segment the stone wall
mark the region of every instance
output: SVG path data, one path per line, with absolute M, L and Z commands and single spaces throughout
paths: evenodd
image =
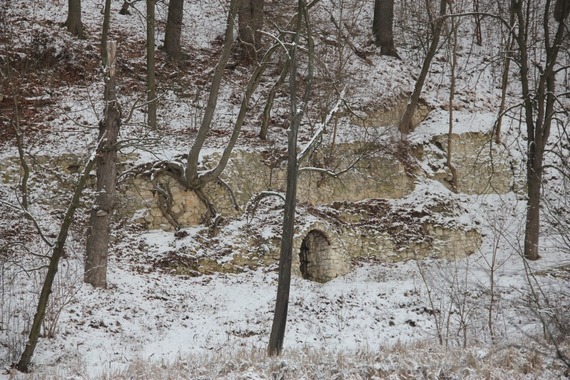
M 370 198 L 400 198 L 410 193 L 414 187 L 413 179 L 406 174 L 404 165 L 396 160 L 377 155 L 360 161 L 349 171 L 336 178 L 312 171 L 304 171 L 299 174 L 297 194 L 298 201 L 311 204 L 323 204 L 339 201 L 354 201 Z M 223 175 L 224 179 L 233 190 L 237 203 L 242 211 L 252 195 L 265 190 L 284 191 L 286 187 L 286 169 L 284 164 L 269 166 L 261 154 L 256 152 L 234 151 Z M 227 190 L 217 184 L 211 184 L 206 186 L 205 190 L 219 212 L 231 216 L 236 216 L 240 214 L 233 205 Z M 337 147 L 335 165 L 340 171 L 352 164 L 358 156 L 351 145 Z M 206 166 L 215 164 L 217 157 L 212 155 L 205 162 Z
M 413 179 L 407 174 L 404 165 L 396 159 L 376 155 L 360 161 L 351 170 L 336 178 L 312 171 L 300 172 L 298 184 L 298 201 L 310 204 L 327 204 L 338 201 L 355 201 L 372 198 L 401 198 L 410 193 L 414 187 Z M 501 145 L 491 144 L 489 135 L 481 133 L 468 133 L 460 135 L 452 135 L 453 143 L 452 161 L 457 170 L 458 181 L 457 192 L 472 194 L 505 193 L 513 189 L 513 171 L 508 151 Z M 207 184 L 204 190 L 218 212 L 225 216 L 234 217 L 241 215 L 250 198 L 257 193 L 265 190 L 284 191 L 286 183 L 286 172 L 283 163 L 270 165 L 261 153 L 248 151 L 235 151 L 232 155 L 227 167 L 222 176 L 233 192 L 238 208 L 234 204 L 227 188 L 217 183 Z M 434 169 L 434 178 L 451 188 L 451 174 L 445 163 L 447 144 L 447 136 L 435 136 L 429 145 L 417 151 L 419 158 L 428 161 Z M 205 209 L 192 191 L 186 191 L 173 184 L 173 204 L 176 209 L 175 214 L 181 214 L 180 225 L 193 225 L 201 223 Z M 160 210 L 155 206 L 153 211 L 152 201 L 156 196 L 150 197 L 148 186 L 142 179 L 134 187 L 141 187 L 146 198 L 129 194 L 131 200 L 127 202 L 129 206 L 124 209 L 126 215 L 133 215 L 136 210 L 151 207 L 149 214 L 143 216 L 150 229 L 164 226 L 165 219 L 160 214 Z M 337 152 L 335 166 L 340 170 L 350 165 L 357 156 L 350 146 L 340 146 Z M 206 167 L 216 165 L 219 155 L 213 155 L 205 158 L 204 163 Z M 137 200 L 141 204 L 136 206 Z
M 182 226 L 194 226 L 202 223 L 207 210 L 204 204 L 193 191 L 186 189 L 173 178 L 167 175 L 162 175 L 158 180 L 156 186 L 147 178 L 139 176 L 127 178 L 119 187 L 119 198 L 120 206 L 117 211 L 122 216 L 131 217 L 133 222 L 141 224 L 150 229 L 174 230 L 172 219 Z M 165 199 L 160 197 L 161 193 L 166 193 L 172 201 L 171 205 L 165 204 Z M 169 210 L 170 214 L 164 211 Z
M 502 194 L 513 190 L 514 180 L 514 171 L 512 165 L 512 160 L 507 149 L 502 145 L 495 144 L 491 135 L 482 133 L 472 132 L 474 133 L 452 134 L 452 163 L 455 167 L 457 172 L 457 192 L 469 194 L 489 194 L 493 193 Z M 425 159 L 432 164 L 436 171 L 435 178 L 450 188 L 452 174 L 445 164 L 445 160 L 447 156 L 447 135 L 433 137 L 431 145 L 424 148 L 424 155 L 419 159 Z
M 476 252 L 481 246 L 482 238 L 477 230 L 464 230 L 460 228 L 450 228 L 436 227 L 426 224 L 427 238 L 421 242 L 409 242 L 405 244 L 398 244 L 388 233 L 384 232 L 356 228 L 348 229 L 342 234 L 345 245 L 346 253 L 349 257 L 356 259 L 365 258 L 373 258 L 385 262 L 392 262 L 403 261 L 411 259 L 426 258 L 456 259 L 468 256 Z
M 350 258 L 346 253 L 344 241 L 344 237 L 328 224 L 318 222 L 302 227 L 295 235 L 293 247 L 293 264 L 292 273 L 296 275 L 313 281 L 322 282 L 327 282 L 337 277 L 345 275 L 351 271 L 351 265 Z M 308 255 L 308 263 L 303 263 L 305 255 Z M 311 251 L 306 252 L 307 248 Z
M 414 187 L 413 179 L 406 174 L 404 165 L 396 160 L 380 156 L 373 156 L 359 162 L 349 171 L 336 178 L 310 171 L 300 173 L 298 183 L 297 198 L 299 202 L 311 204 L 324 204 L 339 201 L 356 201 L 369 198 L 400 198 L 410 193 Z M 204 191 L 218 212 L 227 217 L 241 216 L 250 198 L 261 191 L 271 190 L 284 192 L 286 187 L 286 168 L 279 166 L 269 166 L 261 153 L 246 151 L 234 151 L 223 175 L 223 179 L 232 190 L 238 207 L 237 210 L 227 188 L 215 182 L 205 185 Z M 149 179 L 142 177 L 126 178 L 120 187 L 121 207 L 119 211 L 123 217 L 134 217 L 134 222 L 139 222 L 152 229 L 172 229 L 159 207 L 157 191 Z M 165 174 L 158 181 L 172 197 L 172 211 L 177 221 L 183 226 L 190 226 L 202 223 L 206 209 L 193 191 L 184 190 L 174 179 Z M 340 146 L 336 165 L 341 169 L 353 163 L 357 156 L 351 152 L 351 146 L 344 147 Z M 206 167 L 215 165 L 219 156 L 213 155 L 203 159 Z
M 352 268 L 352 261 L 375 259 L 383 262 L 396 262 L 423 258 L 458 259 L 468 256 L 478 251 L 482 243 L 482 237 L 479 232 L 473 229 L 468 229 L 437 226 L 425 223 L 426 238 L 422 241 L 401 243 L 396 241 L 389 233 L 371 229 L 354 226 L 337 227 L 325 222 L 317 222 L 303 227 L 295 234 L 293 253 L 293 274 L 318 282 L 326 282 L 350 272 Z M 317 262 L 310 262 L 311 267 L 303 269 L 303 251 L 308 239 L 309 245 L 314 244 L 317 235 L 325 236 L 329 245 L 321 245 L 321 250 L 312 251 Z

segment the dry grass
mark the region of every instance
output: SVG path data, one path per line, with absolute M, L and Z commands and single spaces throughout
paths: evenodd
M 31 377 L 35 379 L 111 379 L 115 380 L 130 379 L 252 379 L 456 379 L 560 379 L 568 368 L 560 361 L 556 360 L 554 348 L 538 341 L 529 339 L 523 346 L 470 347 L 465 350 L 458 348 L 447 348 L 428 342 L 409 344 L 398 344 L 393 347 L 377 350 L 365 349 L 354 352 L 310 348 L 286 350 L 282 356 L 275 358 L 268 358 L 264 349 L 254 348 L 233 350 L 229 348 L 206 354 L 181 357 L 170 363 L 142 360 L 133 361 L 126 368 L 111 370 L 102 370 L 98 376 L 88 376 L 84 370 L 78 368 L 55 371 L 51 370 Z M 10 379 L 27 379 L 31 376 L 12 375 Z M 570 340 L 564 343 L 566 350 L 570 347 Z

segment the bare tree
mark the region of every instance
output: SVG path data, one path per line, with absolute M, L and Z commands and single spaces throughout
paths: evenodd
M 475 30 L 476 44 L 480 46 L 482 46 L 482 33 L 481 22 L 482 18 L 479 14 L 479 0 L 474 0 L 473 9 L 474 7 L 475 19 Z
M 108 44 L 107 58 L 108 66 L 106 71 L 105 86 L 105 108 L 104 117 L 99 126 L 99 138 L 103 141 L 97 152 L 97 180 L 95 201 L 90 216 L 90 226 L 87 233 L 86 255 L 85 262 L 84 281 L 96 287 L 106 288 L 107 284 L 106 280 L 108 256 L 111 217 L 116 206 L 115 193 L 117 178 L 117 170 L 116 166 L 118 146 L 117 142 L 121 121 L 121 113 L 117 102 L 115 73 L 116 51 L 116 43 L 112 41 Z
M 170 60 L 177 61 L 181 58 L 181 35 L 183 15 L 183 10 L 184 0 L 169 0 L 168 13 L 166 26 L 164 48 Z
M 512 59 L 511 54 L 512 46 L 514 42 L 511 30 L 513 30 L 515 20 L 514 9 L 509 7 L 509 25 L 507 38 L 505 46 L 504 61 L 501 82 L 501 98 L 496 125 L 495 134 L 495 140 L 497 144 L 501 144 L 502 125 L 503 115 L 505 111 L 506 103 L 507 88 L 509 83 L 509 78 L 510 64 Z
M 554 17 L 557 22 L 562 23 L 563 23 L 570 13 L 570 0 L 557 0 L 555 4 L 554 13 Z
M 146 0 L 147 13 L 146 18 L 147 44 L 146 46 L 147 50 L 146 54 L 147 58 L 147 124 L 152 129 L 156 129 L 157 125 L 157 106 L 156 91 L 155 68 L 155 10 L 156 0 Z
M 447 157 L 446 164 L 452 174 L 451 185 L 454 191 L 457 191 L 458 184 L 457 171 L 452 162 L 453 140 L 454 112 L 454 103 L 456 87 L 457 56 L 458 32 L 458 22 L 455 18 L 451 18 L 449 22 L 451 26 L 450 34 L 451 39 L 450 64 L 450 79 L 449 102 L 449 125 L 447 143 Z M 452 7 L 450 4 L 450 12 Z
M 103 13 L 103 21 L 101 37 L 101 47 L 100 54 L 103 68 L 108 66 L 107 57 L 107 47 L 108 37 L 110 22 L 110 12 L 111 0 L 105 0 L 104 8 Z
M 562 17 L 567 17 L 569 11 L 568 0 L 557 0 L 555 8 L 555 18 L 558 23 L 556 30 L 553 34 L 551 30 L 552 0 L 547 0 L 542 14 L 543 41 L 530 41 L 530 31 L 533 21 L 530 15 L 530 3 L 523 0 L 511 0 L 511 7 L 513 8 L 518 26 L 515 37 L 520 55 L 520 78 L 522 90 L 524 116 L 527 132 L 527 183 L 528 201 L 526 217 L 524 252 L 525 259 L 536 260 L 540 258 L 539 253 L 540 207 L 542 192 L 542 185 L 544 170 L 543 166 L 547 143 L 549 138 L 553 121 L 556 115 L 555 107 L 557 102 L 556 89 L 556 78 L 558 54 L 564 40 L 568 38 L 568 32 Z M 542 64 L 529 57 L 529 49 L 536 49 L 536 43 L 544 43 L 545 62 Z M 532 78 L 531 65 L 538 66 L 538 78 Z
M 238 15 L 238 28 L 239 38 L 244 48 L 245 58 L 252 60 L 257 60 L 257 51 L 261 48 L 262 36 L 261 31 L 263 27 L 264 17 L 264 0 L 239 0 Z
M 244 122 L 250 99 L 260 82 L 262 75 L 267 68 L 269 61 L 279 44 L 276 44 L 266 52 L 260 64 L 256 66 L 245 89 L 238 115 L 234 124 L 230 138 L 217 165 L 211 169 L 203 170 L 199 167 L 199 159 L 202 148 L 205 143 L 214 118 L 220 89 L 227 63 L 231 54 L 234 41 L 234 28 L 237 12 L 238 0 L 232 0 L 230 4 L 222 48 L 220 56 L 214 72 L 207 102 L 196 137 L 190 149 L 185 163 L 171 161 L 162 163 L 157 170 L 162 171 L 165 167 L 173 175 L 180 184 L 186 188 L 194 191 L 209 210 L 205 220 L 214 220 L 214 226 L 217 215 L 215 209 L 202 190 L 206 184 L 217 181 L 225 168 L 238 138 Z
M 68 15 L 66 20 L 65 25 L 70 33 L 78 37 L 83 38 L 84 36 L 84 28 L 81 19 L 81 0 L 68 0 Z
M 372 28 L 375 39 L 375 44 L 381 48 L 380 54 L 400 58 L 394 45 L 393 30 L 394 6 L 394 0 L 375 0 L 373 26 Z
M 194 191 L 204 204 L 208 211 L 204 216 L 207 223 L 211 223 L 215 227 L 219 216 L 203 190 L 208 183 L 220 182 L 220 176 L 227 165 L 244 123 L 251 98 L 260 83 L 263 74 L 267 69 L 274 53 L 281 47 L 283 38 L 291 33 L 284 31 L 279 34 L 278 41 L 266 50 L 262 58 L 253 71 L 244 91 L 239 111 L 234 123 L 229 140 L 217 164 L 209 169 L 202 169 L 199 164 L 199 158 L 214 119 L 219 94 L 226 67 L 233 48 L 235 19 L 238 10 L 239 0 L 232 0 L 230 3 L 223 43 L 218 62 L 214 70 L 209 94 L 197 134 L 184 162 L 178 161 L 163 161 L 152 168 L 155 176 L 162 171 L 166 171 L 178 181 L 185 188 Z M 309 9 L 320 0 L 314 0 L 307 8 Z M 179 227 L 174 223 L 175 228 Z M 297 18 L 297 14 L 293 19 Z
M 412 121 L 415 111 L 416 111 L 426 78 L 432 61 L 437 51 L 444 19 L 446 12 L 448 0 L 440 0 L 440 5 L 439 16 L 434 20 L 431 14 L 429 14 L 432 33 L 432 37 L 429 48 L 423 63 L 420 74 L 417 80 L 411 97 L 409 101 L 405 112 L 399 124 L 399 130 L 405 134 L 409 133 L 413 128 Z
M 297 25 L 293 42 L 289 50 L 289 64 L 290 68 L 289 81 L 290 103 L 291 120 L 288 135 L 287 182 L 283 226 L 280 249 L 279 272 L 279 278 L 274 316 L 267 353 L 271 356 L 279 355 L 282 350 L 286 325 L 290 287 L 294 229 L 296 204 L 296 195 L 298 171 L 297 140 L 298 129 L 308 103 L 312 78 L 312 60 L 313 48 L 307 7 L 304 0 L 298 0 L 298 9 Z M 301 105 L 297 101 L 297 64 L 297 51 L 303 23 L 307 31 L 309 62 L 307 81 Z
M 28 372 L 29 365 L 37 345 L 42 325 L 45 315 L 55 277 L 58 270 L 59 262 L 65 251 L 65 246 L 69 230 L 74 219 L 75 212 L 78 206 L 84 188 L 90 172 L 93 168 L 95 163 L 95 153 L 100 147 L 100 142 L 95 151 L 88 160 L 76 184 L 69 204 L 65 213 L 55 242 L 50 244 L 52 252 L 50 257 L 45 279 L 41 290 L 36 311 L 25 348 L 16 367 L 19 371 Z

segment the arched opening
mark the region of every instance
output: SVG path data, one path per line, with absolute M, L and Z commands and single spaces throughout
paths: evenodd
M 329 240 L 323 232 L 318 230 L 311 230 L 302 241 L 299 254 L 300 270 L 303 278 L 313 281 L 322 282 L 326 282 L 336 277 L 336 273 L 331 273 L 331 263 L 332 259 L 331 254 L 331 245 Z

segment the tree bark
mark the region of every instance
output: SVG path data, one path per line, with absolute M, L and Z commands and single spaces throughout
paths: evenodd
M 527 260 L 537 260 L 540 258 L 539 251 L 540 214 L 541 193 L 542 171 L 542 163 L 538 163 L 535 157 L 534 162 L 527 165 L 527 193 L 528 199 L 525 226 L 524 255 Z M 532 156 L 536 157 L 536 153 L 529 153 L 527 157 L 531 158 Z M 539 164 L 539 168 L 534 168 L 537 163 Z
M 511 57 L 511 52 L 513 43 L 513 39 L 511 31 L 513 29 L 515 20 L 514 17 L 515 16 L 514 11 L 512 7 L 510 7 L 509 14 L 509 23 L 510 27 L 508 31 L 507 42 L 505 48 L 505 58 L 502 75 L 501 82 L 501 100 L 498 113 L 497 122 L 497 126 L 495 132 L 495 140 L 497 144 L 500 144 L 502 140 L 502 124 L 503 114 L 505 110 L 506 104 L 507 87 L 509 83 L 509 76 Z
M 41 328 L 45 315 L 54 280 L 58 270 L 59 262 L 65 251 L 65 245 L 69 229 L 73 221 L 77 207 L 90 172 L 95 164 L 95 154 L 93 154 L 87 162 L 81 175 L 75 187 L 72 198 L 63 219 L 58 236 L 53 247 L 45 279 L 40 294 L 36 311 L 25 348 L 16 367 L 20 372 L 28 372 L 30 363 L 39 339 Z
M 312 62 L 313 48 L 307 9 L 304 0 L 299 0 L 297 26 L 293 43 L 289 51 L 289 63 L 290 67 L 289 82 L 291 121 L 288 136 L 287 184 L 282 235 L 280 250 L 279 273 L 278 285 L 274 315 L 268 347 L 268 355 L 273 356 L 279 355 L 282 351 L 286 326 L 290 288 L 296 201 L 296 195 L 298 172 L 297 139 L 298 130 L 309 98 L 312 79 Z M 308 50 L 309 60 L 306 86 L 301 106 L 299 106 L 297 100 L 297 48 L 303 23 L 303 19 L 307 32 Z
M 394 0 L 375 0 L 373 26 L 372 28 L 375 39 L 375 45 L 381 48 L 380 54 L 400 58 L 394 45 L 393 32 L 394 4 Z
M 105 89 L 105 108 L 104 119 L 100 124 L 99 137 L 103 142 L 97 153 L 97 181 L 95 202 L 90 217 L 90 226 L 87 233 L 86 256 L 85 262 L 84 281 L 96 287 L 107 288 L 107 269 L 110 229 L 111 218 L 116 205 L 115 192 L 117 177 L 116 163 L 117 159 L 117 142 L 120 126 L 121 113 L 117 103 L 115 71 L 116 51 L 116 43 L 112 41 L 108 44 L 107 59 L 109 66 Z
M 282 85 L 285 81 L 289 68 L 287 63 L 283 68 L 279 77 L 272 87 L 268 95 L 264 109 L 262 115 L 262 120 L 259 135 L 259 139 L 266 140 L 271 119 L 271 110 L 273 106 L 275 96 L 277 92 Z
M 71 34 L 76 36 L 80 38 L 84 38 L 84 28 L 81 19 L 81 0 L 68 0 L 68 14 L 67 19 L 65 23 L 67 29 Z
M 475 23 L 475 29 L 476 43 L 478 46 L 482 46 L 482 35 L 481 20 L 481 16 L 477 13 L 479 13 L 479 0 L 474 0 Z
M 561 23 L 567 18 L 570 13 L 570 0 L 556 0 L 554 11 L 554 17 L 557 22 Z
M 237 0 L 231 0 L 230 5 L 224 38 L 224 42 L 219 60 L 215 68 L 209 95 L 206 106 L 197 135 L 191 148 L 188 155 L 185 177 L 188 187 L 198 188 L 203 185 L 198 178 L 198 162 L 201 150 L 211 126 L 217 104 L 218 96 L 225 69 L 230 56 L 233 44 L 233 35 L 234 21 L 237 10 Z
M 458 192 L 458 184 L 457 171 L 452 162 L 453 140 L 454 112 L 454 102 L 456 82 L 457 52 L 458 37 L 456 21 L 452 18 L 450 21 L 451 25 L 452 44 L 453 44 L 451 51 L 450 64 L 450 81 L 449 104 L 449 124 L 447 144 L 447 158 L 446 163 L 452 175 L 451 184 L 454 192 Z M 451 11 L 451 4 L 450 6 L 450 13 Z
M 147 6 L 147 75 L 147 125 L 152 129 L 156 129 L 157 125 L 157 105 L 156 92 L 155 69 L 155 61 L 154 57 L 155 51 L 155 8 L 156 0 L 147 0 L 146 4 Z
M 440 0 L 440 6 L 439 17 L 434 21 L 433 32 L 433 37 L 427 54 L 424 60 L 421 71 L 410 99 L 405 112 L 399 124 L 399 129 L 403 134 L 407 134 L 414 129 L 412 121 L 419 102 L 424 83 L 427 77 L 430 65 L 437 51 L 443 23 L 446 12 L 447 0 Z
M 107 47 L 108 37 L 110 22 L 110 12 L 111 0 L 105 0 L 104 11 L 104 16 L 102 28 L 101 41 L 101 49 L 100 53 L 103 67 L 108 67 Z
M 560 21 L 553 40 L 550 29 L 550 10 L 552 4 L 551 0 L 546 0 L 543 22 L 544 47 L 546 54 L 546 61 L 540 72 L 538 80 L 532 82 L 529 76 L 528 31 L 528 15 L 524 13 L 522 1 L 511 0 L 511 7 L 514 11 L 518 25 L 516 39 L 520 54 L 520 76 L 523 99 L 524 116 L 527 129 L 527 183 L 528 201 L 525 228 L 524 257 L 529 260 L 536 260 L 540 258 L 539 251 L 540 209 L 544 157 L 553 119 L 555 115 L 554 108 L 556 102 L 555 83 L 558 54 L 564 40 L 568 35 L 564 23 Z M 533 82 L 537 83 L 531 91 L 530 86 Z
M 243 45 L 246 59 L 257 61 L 257 52 L 261 47 L 262 36 L 261 31 L 263 27 L 264 18 L 264 14 L 263 10 L 264 6 L 264 0 L 239 0 L 238 15 L 238 30 L 239 38 Z
M 168 12 L 165 35 L 165 41 L 164 45 L 166 53 L 170 60 L 177 61 L 181 58 L 181 33 L 183 17 L 183 8 L 184 0 L 170 0 L 168 8 Z

